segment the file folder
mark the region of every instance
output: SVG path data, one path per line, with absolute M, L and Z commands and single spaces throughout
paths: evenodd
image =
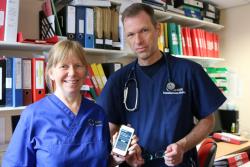
M 76 6 L 76 41 L 78 41 L 84 48 L 85 44 L 84 33 L 85 15 L 85 7 L 81 6 Z
M 91 80 L 90 76 L 87 75 L 84 82 L 85 84 L 84 83 L 83 88 L 86 87 L 87 89 L 88 90 L 84 90 L 86 96 L 86 91 L 88 91 L 90 93 L 91 97 L 91 99 L 95 100 L 97 97 L 97 95 L 95 91 L 94 86 Z
M 94 48 L 94 12 L 92 8 L 86 8 L 85 11 L 85 18 L 86 22 L 85 27 L 85 48 Z
M 187 39 L 186 44 L 187 42 L 187 47 L 188 55 L 194 56 L 193 45 L 192 41 L 193 43 L 191 36 L 191 29 L 189 27 L 185 27 L 186 37 L 186 41 Z
M 165 43 L 164 52 L 169 52 L 169 48 L 168 35 L 168 24 L 166 21 L 164 24 L 164 41 Z
M 170 53 L 175 55 L 179 55 L 178 42 L 178 40 L 177 27 L 175 23 L 168 23 L 168 35 L 169 41 L 168 39 L 169 43 Z
M 66 6 L 60 10 L 57 15 L 59 20 L 59 23 L 61 28 L 62 34 L 63 36 L 67 36 L 68 39 L 73 40 L 75 39 L 75 33 L 76 17 L 75 19 L 76 14 L 76 10 L 75 6 Z
M 55 17 L 55 31 L 57 35 L 62 36 L 62 34 L 59 22 L 56 9 L 54 1 L 56 0 L 51 0 L 51 4 L 53 13 Z
M 188 54 L 188 50 L 187 46 L 188 48 L 187 43 L 187 35 L 185 31 L 185 27 L 181 27 L 181 35 L 182 39 L 181 43 L 182 45 L 182 49 L 183 55 L 187 55 L 186 56 L 190 54 Z
M 32 80 L 31 82 L 32 78 L 32 60 L 27 58 L 28 59 L 23 59 L 22 64 L 22 68 L 23 76 L 22 80 L 23 86 L 23 103 L 25 106 L 31 104 L 32 102 Z
M 105 83 L 106 85 L 107 79 L 103 69 L 102 64 L 98 63 L 99 64 L 96 64 L 97 69 L 102 81 L 104 87 Z
M 3 58 L 1 58 L 0 61 L 0 105 L 5 105 L 5 89 L 6 73 L 6 60 Z
M 103 49 L 104 47 L 103 30 L 103 25 L 104 27 L 103 21 L 104 17 L 103 16 L 103 8 L 97 7 L 95 7 L 94 10 L 94 18 L 95 16 L 94 22 L 95 20 L 94 25 L 95 32 L 94 30 L 95 38 L 95 48 L 99 48 Z
M 1 0 L 0 3 L 0 41 L 3 41 L 4 39 L 5 27 L 5 23 L 6 9 L 6 4 L 7 0 Z
M 163 53 L 164 51 L 165 46 L 164 35 L 164 23 L 160 23 L 160 36 L 158 38 L 158 47 Z
M 35 102 L 39 100 L 44 97 L 45 97 L 45 89 L 44 72 L 45 62 L 44 58 L 32 58 L 32 98 L 33 100 L 31 101 Z
M 12 42 L 16 42 L 17 40 L 18 21 L 19 15 L 19 0 L 7 0 L 6 8 L 5 25 L 4 41 Z
M 120 50 L 121 48 L 121 43 L 119 37 L 119 11 L 118 13 L 117 9 L 113 8 L 112 10 L 111 8 L 111 29 L 112 45 L 112 49 L 116 50 Z
M 12 97 L 13 97 L 12 91 L 13 85 L 13 80 L 12 82 L 13 78 L 13 58 L 9 57 L 4 58 L 6 59 L 6 83 L 5 87 L 6 85 L 5 89 L 6 87 L 5 91 L 6 95 L 5 93 L 5 97 L 6 103 L 5 101 L 5 106 L 11 106 L 13 105 L 13 101 Z
M 101 91 L 101 89 L 98 84 L 97 80 L 95 76 L 91 66 L 89 64 L 87 65 L 88 75 L 89 75 L 94 86 L 95 91 L 97 95 L 100 95 Z
M 95 77 L 98 84 L 98 86 L 100 89 L 101 91 L 103 89 L 104 85 L 102 81 L 102 79 L 97 68 L 97 64 L 95 63 L 93 63 L 90 65 Z
M 13 83 L 12 94 L 13 107 L 23 106 L 23 98 L 22 81 L 22 59 L 20 58 L 15 58 L 17 57 L 13 58 L 13 67 L 12 65 L 13 71 L 12 75 L 13 81 L 12 79 Z
M 200 56 L 201 55 L 200 52 L 200 47 L 198 38 L 197 31 L 196 29 L 192 29 L 190 30 L 191 34 L 192 43 L 193 55 L 196 56 Z
M 175 8 L 179 8 L 183 6 L 183 5 L 187 5 L 203 9 L 203 3 L 199 1 L 195 0 L 175 0 L 174 6 Z
M 112 49 L 112 46 L 113 42 L 111 36 L 111 10 L 108 8 L 104 8 L 104 49 Z

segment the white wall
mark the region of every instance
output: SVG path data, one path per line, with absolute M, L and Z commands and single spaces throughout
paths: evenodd
M 225 62 L 222 64 L 227 67 L 232 71 L 236 73 L 239 79 L 239 82 L 233 91 L 236 92 L 231 99 L 232 102 L 234 102 L 239 110 L 240 116 L 240 130 L 243 134 L 246 133 L 250 138 L 250 71 L 250 20 L 250 5 L 241 6 L 224 10 L 221 13 L 221 24 L 226 27 L 220 32 L 220 51 L 221 57 L 225 58 Z

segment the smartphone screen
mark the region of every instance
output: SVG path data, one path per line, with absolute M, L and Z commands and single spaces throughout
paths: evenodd
M 115 152 L 122 155 L 126 155 L 127 151 L 131 141 L 132 135 L 133 137 L 134 129 L 129 127 L 124 126 L 123 125 L 120 129 L 117 140 L 116 141 L 115 146 L 113 150 Z
M 129 143 L 130 139 L 132 135 L 132 132 L 126 131 L 125 129 L 121 129 L 120 135 L 117 142 L 116 147 L 117 148 L 121 150 L 126 150 L 127 146 Z

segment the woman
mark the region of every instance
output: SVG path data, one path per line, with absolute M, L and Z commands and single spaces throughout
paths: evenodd
M 109 133 L 109 129 L 106 117 L 101 107 L 81 96 L 80 89 L 86 76 L 86 67 L 87 63 L 85 59 L 85 53 L 80 44 L 73 41 L 66 40 L 58 43 L 53 47 L 49 53 L 48 62 L 46 68 L 46 80 L 52 93 L 39 101 L 28 106 L 22 113 L 21 118 L 16 128 L 6 153 L 3 160 L 3 167 L 21 166 L 54 167 L 78 167 L 82 166 L 95 167 L 103 167 L 116 165 L 126 158 L 120 158 L 113 154 L 110 154 L 111 149 Z M 133 158 L 127 158 L 130 164 L 135 165 Z M 138 149 L 138 145 L 134 144 L 131 148 Z

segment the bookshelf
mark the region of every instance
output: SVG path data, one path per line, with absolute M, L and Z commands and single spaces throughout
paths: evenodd
M 19 43 L 17 42 L 13 43 L 9 43 L 0 41 L 0 48 L 1 52 L 0 53 L 5 52 L 18 51 L 31 52 L 35 53 L 36 52 L 40 53 L 44 51 L 48 51 L 51 49 L 52 45 L 35 44 L 27 43 Z M 111 56 L 120 57 L 127 56 L 128 53 L 126 51 L 116 50 L 97 49 L 93 48 L 85 48 L 85 51 L 90 55 L 108 56 Z
M 35 44 L 25 43 L 14 43 L 0 42 L 0 47 L 1 51 L 0 53 L 4 52 L 8 52 L 8 54 L 11 54 L 11 52 L 19 51 L 26 52 L 30 52 L 34 53 L 38 52 L 49 51 L 52 46 L 52 45 Z M 94 55 L 99 56 L 109 56 L 113 58 L 127 57 L 131 57 L 135 58 L 137 57 L 130 52 L 121 50 L 113 50 L 101 49 L 89 48 L 85 48 L 85 50 L 88 56 Z M 225 60 L 222 58 L 203 57 L 197 56 L 173 55 L 177 57 L 189 59 L 201 64 L 202 65 L 209 66 L 211 65 Z M 26 57 L 28 57 L 27 55 L 26 53 Z
M 13 116 L 20 115 L 21 111 L 25 109 L 27 107 L 23 106 L 19 106 L 21 107 L 0 107 L 0 117 L 11 116 Z
M 224 61 L 224 59 L 222 58 L 204 57 L 197 56 L 193 56 L 177 55 L 173 55 L 173 56 L 181 58 L 189 59 L 198 63 L 205 67 L 211 66 L 217 63 Z
M 163 11 L 155 10 L 155 12 L 157 19 L 161 22 L 166 21 L 170 22 L 174 22 L 180 24 L 184 26 L 187 26 L 191 28 L 201 28 L 210 31 L 214 31 L 212 32 L 218 31 L 224 28 L 224 26 L 222 25 L 216 24 L 194 18 L 187 17 L 183 15 L 168 11 Z
M 167 11 L 161 11 L 155 10 L 156 15 L 157 19 L 161 22 L 166 21 L 170 22 L 175 22 L 179 24 L 193 28 L 201 28 L 210 31 L 218 31 L 223 30 L 224 26 L 192 18 L 187 17 L 182 15 Z M 4 42 L 0 41 L 0 55 L 9 55 L 13 56 L 13 55 L 22 57 L 31 57 L 35 54 L 50 50 L 52 46 L 50 45 L 37 44 L 23 43 L 18 43 L 16 42 L 12 43 Z M 127 50 L 113 50 L 84 48 L 86 52 L 87 56 L 87 60 L 89 58 L 93 61 L 109 61 L 109 59 L 120 59 L 118 58 L 133 59 L 137 57 Z M 215 64 L 224 60 L 223 58 L 199 57 L 195 56 L 175 55 L 173 56 L 189 59 L 197 62 L 204 66 L 209 66 Z M 17 115 L 20 115 L 21 111 L 26 108 L 23 106 L 21 107 L 0 107 L 0 117 L 9 117 Z M 116 5 L 120 5 L 122 1 L 120 0 L 110 0 L 112 4 Z M 24 8 L 24 4 L 29 2 L 34 3 L 39 3 L 31 0 L 30 0 L 26 0 L 27 2 L 20 3 L 20 8 Z M 10 138 L 11 134 L 7 134 L 6 138 Z M 32 29 L 38 29 L 35 24 Z M 26 28 L 26 25 L 23 25 L 23 29 Z M 24 22 L 24 18 L 19 20 Z M 21 12 L 28 12 L 24 10 Z M 37 12 L 36 10 L 31 12 Z M 30 38 L 35 38 L 34 36 Z M 39 5 L 34 5 L 37 6 Z
M 210 31 L 220 31 L 225 27 L 222 25 L 216 24 L 197 19 L 193 18 L 186 17 L 186 16 L 169 11 L 163 11 L 155 10 L 156 18 L 161 22 L 167 21 L 168 22 L 174 22 L 186 26 L 193 28 L 201 28 Z M 0 41 L 0 55 L 16 55 L 21 57 L 23 56 L 27 57 L 31 57 L 37 53 L 41 53 L 45 51 L 49 51 L 52 45 L 35 44 L 27 43 L 19 43 L 17 42 L 11 43 Z M 124 58 L 131 58 L 133 59 L 137 57 L 130 52 L 126 50 L 109 50 L 105 49 L 85 48 L 87 55 L 87 59 L 89 56 L 91 60 L 102 59 L 102 61 L 106 61 L 111 58 L 114 59 L 123 57 Z M 177 57 L 189 59 L 194 61 L 204 66 L 210 66 L 225 60 L 222 58 L 203 57 L 195 56 L 173 55 Z M 10 108 L 0 107 L 0 111 L 2 114 L 10 112 L 10 114 L 15 114 L 20 113 L 21 109 L 17 108 Z M 115 5 L 120 5 L 122 1 L 120 0 L 110 0 L 111 3 Z M 12 113 L 10 111 L 14 112 Z
M 213 23 L 212 23 L 194 18 L 187 17 L 183 15 L 169 11 L 165 11 L 155 10 L 156 17 L 160 22 L 167 21 L 174 22 L 180 24 L 184 26 L 187 26 L 193 28 L 201 28 L 210 31 L 218 31 L 224 28 L 224 27 L 225 26 Z M 122 1 L 123 0 L 109 0 L 112 4 L 117 5 L 121 5 Z

